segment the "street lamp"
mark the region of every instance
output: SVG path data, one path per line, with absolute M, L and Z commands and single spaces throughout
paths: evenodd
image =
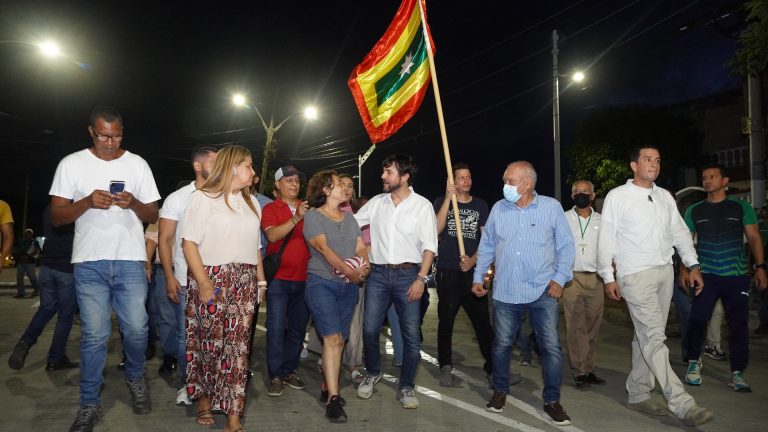
M 267 124 L 256 105 L 249 105 L 245 96 L 239 93 L 232 96 L 232 100 L 233 104 L 239 107 L 245 107 L 253 109 L 259 117 L 266 134 L 266 140 L 261 173 L 261 180 L 259 184 L 259 194 L 264 192 L 265 179 L 268 173 L 268 168 L 270 156 L 273 151 L 273 138 L 275 133 L 291 118 L 299 112 L 292 113 L 275 126 L 273 115 L 270 115 L 270 122 Z M 316 120 L 318 117 L 318 112 L 316 108 L 312 106 L 306 106 L 303 111 L 303 116 L 308 120 Z
M 553 46 L 552 52 L 553 64 L 552 81 L 553 79 L 552 90 L 553 128 L 554 156 L 554 167 L 555 199 L 561 202 L 562 197 L 561 186 L 561 154 L 560 119 L 559 96 L 559 79 L 561 76 L 558 69 L 558 56 L 559 52 L 557 43 L 558 39 L 557 31 L 553 30 L 552 36 Z M 583 82 L 585 78 L 585 74 L 580 71 L 576 71 L 571 77 L 572 81 L 579 83 Z

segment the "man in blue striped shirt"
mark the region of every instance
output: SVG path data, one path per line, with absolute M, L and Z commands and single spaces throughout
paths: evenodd
M 535 170 L 529 162 L 520 161 L 509 164 L 504 173 L 503 200 L 498 201 L 491 210 L 479 248 L 472 290 L 479 297 L 487 294 L 482 283 L 484 275 L 491 263 L 495 262 L 496 273 L 493 292 L 493 316 L 494 336 L 492 356 L 493 372 L 493 395 L 487 405 L 487 411 L 502 412 L 509 386 L 509 371 L 510 355 L 524 314 L 528 312 L 540 347 L 544 385 L 543 393 L 544 409 L 556 425 L 570 425 L 570 418 L 559 403 L 562 378 L 562 355 L 558 329 L 558 300 L 562 295 L 565 283 L 571 280 L 575 252 L 574 243 L 561 204 L 554 199 L 538 195 L 534 190 L 537 178 Z

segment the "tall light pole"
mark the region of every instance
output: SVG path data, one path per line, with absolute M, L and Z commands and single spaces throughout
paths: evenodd
M 273 138 L 275 134 L 288 120 L 294 116 L 297 112 L 292 113 L 275 126 L 273 114 L 270 118 L 269 124 L 267 124 L 256 105 L 248 105 L 245 97 L 241 94 L 235 94 L 232 99 L 233 103 L 237 106 L 251 108 L 256 112 L 260 119 L 266 134 L 265 148 L 259 185 L 259 194 L 264 192 L 265 179 L 268 173 L 268 168 L 271 155 L 273 151 Z M 309 120 L 316 120 L 318 116 L 317 108 L 308 105 L 303 111 L 304 117 Z
M 553 50 L 552 48 L 553 70 L 552 75 L 553 79 L 552 90 L 553 128 L 554 156 L 554 165 L 555 199 L 561 202 L 561 171 L 560 173 L 561 157 L 560 150 L 561 146 L 560 137 L 559 82 L 558 59 L 558 45 L 557 47 L 558 36 L 557 31 L 553 30 L 552 36 Z
M 561 186 L 561 147 L 560 124 L 559 87 L 559 79 L 558 56 L 559 52 L 558 47 L 558 35 L 556 30 L 552 31 L 552 58 L 553 62 L 552 77 L 552 110 L 553 116 L 554 170 L 554 179 L 555 185 L 554 194 L 556 199 L 561 202 L 562 195 Z M 584 73 L 577 71 L 570 78 L 575 82 L 582 82 L 585 78 Z

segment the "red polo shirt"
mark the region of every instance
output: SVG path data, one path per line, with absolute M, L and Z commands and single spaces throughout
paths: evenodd
M 304 222 L 303 218 L 295 227 L 288 240 L 288 243 L 282 255 L 279 269 L 275 277 L 277 279 L 292 281 L 306 281 L 307 275 L 308 262 L 310 258 L 310 253 L 303 235 L 303 230 Z M 261 225 L 263 230 L 269 227 L 279 226 L 289 220 L 293 215 L 292 211 L 287 203 L 281 199 L 278 199 L 273 202 L 266 205 L 262 210 L 262 220 Z M 277 253 L 285 240 L 284 238 L 275 242 L 269 242 L 267 246 L 267 254 Z

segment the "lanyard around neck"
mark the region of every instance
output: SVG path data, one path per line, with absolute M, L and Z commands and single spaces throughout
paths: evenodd
M 584 237 L 584 233 L 585 234 L 589 224 L 591 220 L 592 214 L 594 212 L 590 212 L 589 218 L 587 220 L 586 224 L 582 227 L 580 214 L 576 213 L 579 226 L 581 234 L 581 238 L 583 241 Z

